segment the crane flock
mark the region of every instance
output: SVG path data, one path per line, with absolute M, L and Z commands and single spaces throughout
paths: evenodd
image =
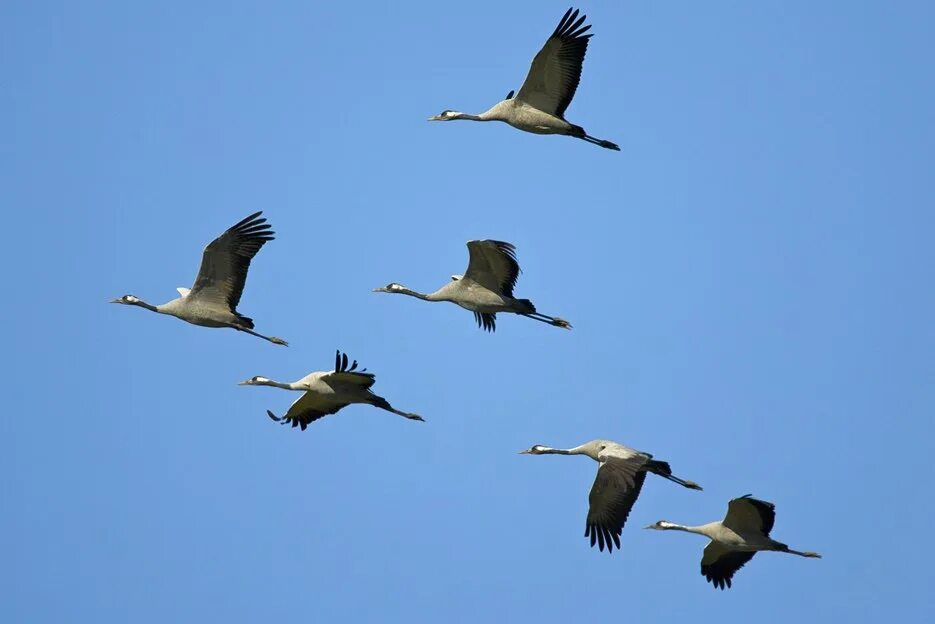
M 592 33 L 579 11 L 570 7 L 536 56 L 518 93 L 510 92 L 505 99 L 477 116 L 446 109 L 429 121 L 501 121 L 528 133 L 568 135 L 608 149 L 620 151 L 614 142 L 593 137 L 581 127 L 570 123 L 563 117 L 579 85 L 583 62 Z M 286 340 L 254 331 L 254 321 L 237 311 L 251 262 L 274 233 L 261 212 L 255 212 L 233 225 L 204 248 L 200 268 L 191 288 L 178 287 L 179 297 L 161 305 L 152 305 L 129 293 L 110 302 L 170 315 L 197 326 L 234 329 L 286 347 Z M 609 440 L 598 439 L 566 450 L 536 444 L 520 454 L 539 455 L 584 455 L 599 463 L 591 490 L 584 536 L 601 551 L 621 550 L 621 533 L 649 472 L 688 489 L 702 491 L 697 483 L 675 476 L 667 462 L 654 459 L 652 455 Z M 469 263 L 464 275 L 451 275 L 451 281 L 432 293 L 423 294 L 394 282 L 373 291 L 401 294 L 432 302 L 451 302 L 474 313 L 478 326 L 489 332 L 495 331 L 497 313 L 511 313 L 569 330 L 573 327 L 567 320 L 539 313 L 531 300 L 513 296 L 520 270 L 514 245 L 500 240 L 468 240 Z M 724 520 L 697 526 L 685 526 L 662 520 L 644 528 L 695 533 L 710 539 L 701 559 L 701 575 L 717 589 L 731 588 L 733 575 L 759 551 L 783 552 L 809 558 L 821 558 L 816 552 L 794 550 L 770 537 L 775 518 L 775 505 L 748 495 L 730 500 Z M 374 393 L 375 375 L 361 368 L 345 354 L 337 350 L 334 370 L 314 372 L 294 382 L 280 382 L 258 375 L 239 383 L 248 386 L 269 386 L 303 393 L 281 417 L 267 410 L 270 420 L 304 430 L 311 424 L 352 404 L 367 404 L 410 420 L 425 421 L 421 416 L 394 408 L 386 399 Z

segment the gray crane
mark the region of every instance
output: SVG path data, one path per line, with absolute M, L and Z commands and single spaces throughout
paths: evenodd
M 434 302 L 443 301 L 451 302 L 473 312 L 479 327 L 492 332 L 496 327 L 496 313 L 503 312 L 514 313 L 569 330 L 572 326 L 565 320 L 538 313 L 531 300 L 513 298 L 513 290 L 520 271 L 515 254 L 515 247 L 507 242 L 492 240 L 474 240 L 466 242 L 470 258 L 465 275 L 452 275 L 450 282 L 433 293 L 425 294 L 414 291 L 397 283 L 391 283 L 384 287 L 375 288 L 373 292 L 399 293 Z
M 204 248 L 200 269 L 191 288 L 177 287 L 180 297 L 160 305 L 150 305 L 130 293 L 110 302 L 136 306 L 158 313 L 170 315 L 196 325 L 215 328 L 228 327 L 259 337 L 277 345 L 287 345 L 286 341 L 277 337 L 269 337 L 255 332 L 253 320 L 237 312 L 236 308 L 240 300 L 251 261 L 266 242 L 274 240 L 273 233 L 259 211 L 245 218 L 227 230 Z
M 292 427 L 300 426 L 303 431 L 313 422 L 327 415 L 332 414 L 351 404 L 368 404 L 404 417 L 411 420 L 424 421 L 422 417 L 416 414 L 397 410 L 384 398 L 373 393 L 370 389 L 375 384 L 375 375 L 363 369 L 358 372 L 356 359 L 349 367 L 347 355 L 337 351 L 334 371 L 314 372 L 295 382 L 289 383 L 278 382 L 261 376 L 255 376 L 238 384 L 270 386 L 294 391 L 305 392 L 290 407 L 284 416 L 278 417 L 271 411 L 267 410 L 267 415 L 273 420 L 282 424 L 291 423 Z
M 620 550 L 620 535 L 630 512 L 639 495 L 647 473 L 653 473 L 689 489 L 703 490 L 697 483 L 674 476 L 668 463 L 654 459 L 651 454 L 639 451 L 612 441 L 597 439 L 570 449 L 557 449 L 539 445 L 535 445 L 519 454 L 541 455 L 545 454 L 586 455 L 599 463 L 597 475 L 589 495 L 589 509 L 584 537 L 590 537 L 591 548 L 597 543 L 602 552 L 605 546 L 611 554 L 615 545 Z
M 760 551 L 778 551 L 809 558 L 822 558 L 817 552 L 791 550 L 786 544 L 773 540 L 769 535 L 775 522 L 775 507 L 772 503 L 756 499 L 748 494 L 729 501 L 727 513 L 722 521 L 696 526 L 685 526 L 661 520 L 644 528 L 659 530 L 676 530 L 703 535 L 711 540 L 704 550 L 701 562 L 701 574 L 716 588 L 724 589 L 731 587 L 733 575 Z
M 470 120 L 475 121 L 502 121 L 520 130 L 537 134 L 555 134 L 571 136 L 608 149 L 621 150 L 615 143 L 590 136 L 582 127 L 572 124 L 565 119 L 564 114 L 574 96 L 579 83 L 583 63 L 591 33 L 584 34 L 591 26 L 582 26 L 587 16 L 578 17 L 578 10 L 569 8 L 555 30 L 535 57 L 525 80 L 518 93 L 511 90 L 505 99 L 483 113 L 474 115 L 446 109 L 428 121 Z

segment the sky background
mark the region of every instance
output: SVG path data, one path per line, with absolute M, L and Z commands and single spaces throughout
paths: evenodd
M 702 621 L 817 622 L 931 621 L 935 611 L 931 580 L 935 413 L 935 206 L 931 168 L 935 145 L 935 7 L 929 2 L 594 2 L 584 6 L 595 33 L 568 120 L 621 145 L 619 154 L 569 138 L 529 135 L 500 124 L 426 123 L 444 108 L 480 113 L 521 84 L 532 58 L 567 8 L 566 0 L 473 3 L 3 2 L 0 6 L 0 193 L 8 233 L 0 252 L 5 267 L 0 542 L 0 620 L 7 622 L 128 622 L 209 621 L 411 622 Z M 278 236 L 255 259 L 240 308 L 262 332 L 289 339 L 287 349 L 229 330 L 207 329 L 106 302 L 127 292 L 161 304 L 193 280 L 204 244 L 256 209 L 265 211 Z M 670 461 L 676 474 L 703 484 L 700 494 L 650 476 L 624 530 L 622 553 L 600 553 L 582 536 L 595 463 L 586 458 L 518 456 L 535 442 L 568 448 L 594 438 L 610 438 Z M 468 311 L 370 291 L 391 281 L 430 292 L 467 267 L 466 241 L 479 237 L 512 241 L 524 271 L 515 292 L 574 324 L 572 333 L 504 314 L 493 335 L 479 331 Z M 824 554 L 820 561 L 765 552 L 739 572 L 730 591 L 716 591 L 699 575 L 702 537 L 640 530 L 660 518 L 693 525 L 722 518 L 728 499 L 748 493 L 777 503 L 776 539 Z M 428 421 L 414 423 L 366 406 L 352 406 L 301 431 L 275 426 L 263 412 L 282 413 L 296 396 L 278 389 L 237 387 L 236 382 L 257 374 L 289 381 L 331 366 L 338 347 L 377 374 L 376 392 Z

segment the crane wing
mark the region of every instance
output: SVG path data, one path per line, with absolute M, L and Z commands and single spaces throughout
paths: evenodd
M 496 328 L 496 313 L 484 313 L 474 312 L 475 319 L 479 327 L 488 332 L 494 332 Z
M 350 403 L 337 400 L 330 396 L 309 391 L 305 393 L 294 402 L 283 417 L 277 417 L 271 411 L 267 410 L 268 417 L 282 424 L 291 423 L 292 427 L 300 426 L 303 432 L 309 424 L 327 415 L 335 413 Z
M 724 589 L 731 587 L 731 580 L 736 571 L 745 565 L 757 553 L 751 552 L 730 550 L 718 542 L 711 541 L 704 550 L 701 565 L 701 573 L 716 588 Z
M 366 368 L 356 371 L 357 365 L 356 359 L 349 367 L 348 363 L 349 359 L 347 355 L 337 350 L 336 355 L 335 369 L 320 379 L 337 391 L 353 393 L 359 389 L 368 390 L 375 382 L 375 374 L 366 372 Z
M 775 519 L 775 506 L 771 503 L 753 498 L 749 493 L 748 495 L 730 500 L 727 513 L 722 523 L 725 526 L 739 533 L 759 532 L 768 537 L 773 527 Z
M 578 18 L 579 11 L 569 8 L 553 33 L 535 57 L 525 80 L 516 97 L 519 100 L 527 103 L 539 110 L 562 118 L 575 93 L 579 83 L 583 63 L 589 40 L 592 34 L 584 34 L 591 26 L 581 26 L 586 18 L 585 14 Z
M 612 552 L 614 547 L 620 548 L 620 535 L 630 512 L 641 491 L 646 475 L 645 471 L 641 470 L 646 461 L 646 456 L 635 455 L 628 458 L 601 456 L 601 461 L 596 478 L 589 495 L 590 505 L 586 525 L 585 537 L 589 537 L 592 548 L 597 543 L 602 552 L 607 545 L 608 552 Z
M 493 240 L 472 240 L 467 243 L 470 257 L 468 267 L 463 278 L 471 279 L 485 288 L 507 297 L 513 297 L 513 290 L 520 271 L 515 252 L 515 247 L 511 244 L 506 242 Z
M 223 305 L 234 311 L 240 300 L 251 261 L 266 242 L 274 239 L 271 227 L 261 215 L 261 211 L 250 215 L 227 230 L 204 248 L 200 269 L 188 296 Z

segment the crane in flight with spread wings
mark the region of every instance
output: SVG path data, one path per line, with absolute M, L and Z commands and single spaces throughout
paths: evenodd
M 728 510 L 723 520 L 698 526 L 685 526 L 662 520 L 644 528 L 659 530 L 676 530 L 703 535 L 711 540 L 704 550 L 701 562 L 701 574 L 717 589 L 731 588 L 733 575 L 760 551 L 778 551 L 809 558 L 822 558 L 815 552 L 793 550 L 785 544 L 772 539 L 770 535 L 775 519 L 775 507 L 773 503 L 756 499 L 748 494 L 729 501 Z
M 570 449 L 556 449 L 541 445 L 535 445 L 520 453 L 536 455 L 552 454 L 569 455 L 586 455 L 599 463 L 597 474 L 589 495 L 589 508 L 586 524 L 585 537 L 589 537 L 592 548 L 596 542 L 602 552 L 606 546 L 610 554 L 615 547 L 620 550 L 620 535 L 631 510 L 639 495 L 647 473 L 653 473 L 689 489 L 702 490 L 699 484 L 674 476 L 667 462 L 655 460 L 651 454 L 639 451 L 612 441 L 597 439 Z
M 403 294 L 427 301 L 448 301 L 473 312 L 478 325 L 487 331 L 496 331 L 496 313 L 503 312 L 514 313 L 569 330 L 572 326 L 565 320 L 539 313 L 530 299 L 513 298 L 513 290 L 520 271 L 513 245 L 507 242 L 492 240 L 473 240 L 467 242 L 470 258 L 465 275 L 452 275 L 450 282 L 433 293 L 423 294 L 396 283 L 391 283 L 384 287 L 377 288 L 373 291 Z
M 469 120 L 474 121 L 502 121 L 520 130 L 537 134 L 555 134 L 571 136 L 608 149 L 619 151 L 620 147 L 613 142 L 592 137 L 580 126 L 568 122 L 564 115 L 574 96 L 579 83 L 584 59 L 591 33 L 585 34 L 592 26 L 583 24 L 586 19 L 585 15 L 578 16 L 580 11 L 569 8 L 555 30 L 535 57 L 525 80 L 518 93 L 510 92 L 505 99 L 483 113 L 475 115 L 446 109 L 428 120 L 433 121 Z
M 180 297 L 160 305 L 150 305 L 134 295 L 127 294 L 110 302 L 119 304 L 136 306 L 155 312 L 172 316 L 196 325 L 215 328 L 228 327 L 259 337 L 277 345 L 288 345 L 283 339 L 255 333 L 253 320 L 240 314 L 236 309 L 242 294 L 251 261 L 265 243 L 274 239 L 271 227 L 258 211 L 240 221 L 215 239 L 204 249 L 200 269 L 191 288 L 177 287 Z
M 270 386 L 290 390 L 304 392 L 290 407 L 284 416 L 278 417 L 269 409 L 266 414 L 273 420 L 284 424 L 291 423 L 292 427 L 299 426 L 304 431 L 309 424 L 327 415 L 333 414 L 350 404 L 368 404 L 404 417 L 411 420 L 424 421 L 421 416 L 396 409 L 384 398 L 374 393 L 369 389 L 375 384 L 375 375 L 363 369 L 358 372 L 356 359 L 349 367 L 347 355 L 337 351 L 334 371 L 314 372 L 295 382 L 289 383 L 278 382 L 262 376 L 255 376 L 238 384 Z

